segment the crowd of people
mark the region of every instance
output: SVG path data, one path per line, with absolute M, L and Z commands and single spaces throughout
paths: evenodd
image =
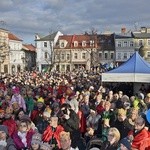
M 42 73 L 35 71 L 31 72 L 20 72 L 13 75 L 3 74 L 0 80 L 0 150 L 150 150 L 150 134 L 149 130 L 150 124 L 150 96 L 149 89 L 145 89 L 144 84 L 136 95 L 131 95 L 130 85 L 124 84 L 123 88 L 116 87 L 104 85 L 102 86 L 100 75 L 86 72 L 70 72 L 63 74 L 55 72 L 53 73 Z

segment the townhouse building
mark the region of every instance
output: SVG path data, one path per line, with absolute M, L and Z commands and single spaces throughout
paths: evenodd
M 53 67 L 54 51 L 55 50 L 53 50 L 60 35 L 64 35 L 59 31 L 56 32 L 51 34 L 50 34 L 46 36 L 41 36 L 38 34 L 35 35 L 35 43 L 37 56 L 36 59 L 36 64 L 37 70 L 42 71 L 46 69 L 51 68 Z
M 113 63 L 114 65 L 115 59 L 115 49 L 114 34 L 112 33 L 102 33 L 104 34 L 100 34 L 98 35 L 99 49 L 99 54 L 98 52 L 99 60 L 98 58 L 99 62 L 99 63 L 103 64 L 107 64 L 109 65 Z
M 86 34 L 82 35 L 66 35 L 60 36 L 56 45 L 54 48 L 55 56 L 55 69 L 61 72 L 71 71 L 75 69 L 83 69 L 90 70 L 97 62 L 97 51 L 98 47 L 97 40 L 97 35 L 93 35 Z
M 25 52 L 25 57 L 23 57 L 21 58 L 23 62 L 24 66 L 24 70 L 29 71 L 31 71 L 35 69 L 36 67 L 36 47 L 32 44 L 23 44 L 22 50 Z
M 11 74 L 18 72 L 20 72 L 24 70 L 24 64 L 22 58 L 25 57 L 25 53 L 22 49 L 23 45 L 23 40 L 19 38 L 15 35 L 12 33 L 8 33 L 9 41 L 9 63 L 10 73 L 13 73 Z
M 122 28 L 121 31 L 121 33 L 120 34 L 116 34 L 114 35 L 115 43 L 115 61 L 119 64 L 121 64 L 126 61 L 134 54 L 135 50 L 135 45 L 134 38 L 131 32 L 126 32 L 126 28 Z

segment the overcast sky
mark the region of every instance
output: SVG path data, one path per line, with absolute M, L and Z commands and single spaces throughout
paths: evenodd
M 125 27 L 129 30 L 134 30 L 136 25 L 136 27 L 146 26 L 150 26 L 150 0 L 0 0 L 0 27 L 5 28 L 9 30 L 20 38 L 26 43 L 34 43 L 34 37 L 35 33 L 39 33 L 43 35 L 47 35 L 52 32 L 59 30 L 64 34 L 82 34 L 86 31 L 91 31 L 92 28 L 96 29 L 100 33 L 107 31 L 116 32 L 120 32 L 121 27 Z

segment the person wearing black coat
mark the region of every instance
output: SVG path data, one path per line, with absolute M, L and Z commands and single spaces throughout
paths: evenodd
M 117 120 L 113 122 L 113 125 L 112 126 L 117 128 L 118 129 L 120 133 L 121 139 L 126 138 L 124 137 L 128 136 L 129 131 L 133 130 L 133 126 L 130 124 L 128 118 L 127 120 L 126 112 L 127 114 L 126 109 L 125 111 L 122 107 L 121 109 L 118 109 L 117 116 Z
M 82 140 L 81 135 L 79 128 L 79 118 L 77 114 L 76 114 L 74 110 L 72 110 L 70 105 L 66 103 L 65 103 L 61 105 L 61 107 L 59 115 L 60 122 L 59 122 L 63 127 L 66 132 L 70 132 L 70 134 L 72 142 L 71 146 L 74 148 L 77 147 L 80 149 L 78 150 L 85 150 L 85 147 Z

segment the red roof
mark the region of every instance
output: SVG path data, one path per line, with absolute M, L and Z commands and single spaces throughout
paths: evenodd
M 95 42 L 95 47 L 99 46 L 97 44 L 97 35 L 91 35 L 87 34 L 89 35 L 65 35 L 59 36 L 59 40 L 66 40 L 68 43 L 66 47 L 64 48 L 83 48 L 82 43 L 84 41 L 86 41 L 86 45 L 85 48 L 91 48 L 90 43 L 91 40 L 94 40 Z M 77 41 L 78 42 L 78 46 L 76 47 L 74 47 L 74 41 Z M 58 47 L 58 45 L 55 46 Z
M 23 40 L 19 38 L 15 35 L 11 33 L 10 34 L 9 32 L 8 37 L 10 40 L 23 41 Z
M 34 51 L 35 52 L 36 51 L 36 47 L 34 45 L 30 44 L 23 44 L 23 45 L 26 49 L 28 51 Z

